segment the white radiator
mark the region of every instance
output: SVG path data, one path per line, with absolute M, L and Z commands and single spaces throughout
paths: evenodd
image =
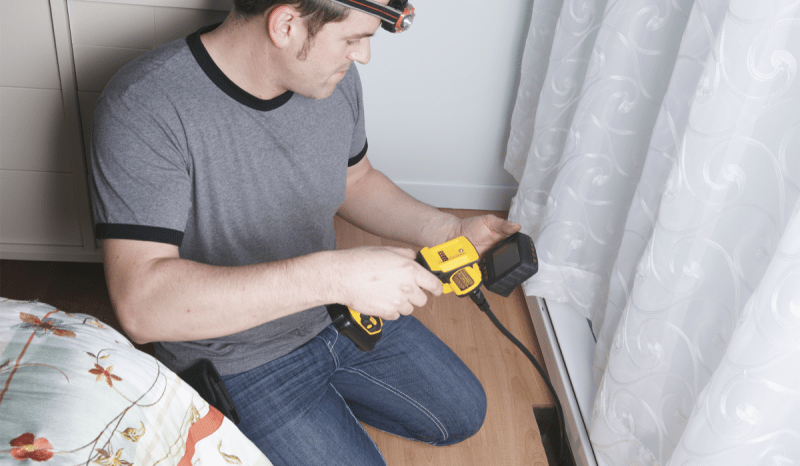
M 588 430 L 596 389 L 592 374 L 595 343 L 588 321 L 566 303 L 550 303 L 541 298 L 526 296 L 527 303 L 542 352 L 546 368 L 563 408 L 569 444 L 576 466 L 598 466 L 588 435 Z

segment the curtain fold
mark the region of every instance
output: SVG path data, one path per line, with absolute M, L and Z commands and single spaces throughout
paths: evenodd
M 800 85 L 797 74 L 800 55 L 800 1 L 649 0 L 605 1 L 536 0 L 521 71 L 521 82 L 512 122 L 505 168 L 521 183 L 509 213 L 536 242 L 541 271 L 525 284 L 526 294 L 568 303 L 590 321 L 597 340 L 594 374 L 598 389 L 589 434 L 599 461 L 605 464 L 799 464 L 800 402 L 800 274 L 798 199 L 800 195 Z

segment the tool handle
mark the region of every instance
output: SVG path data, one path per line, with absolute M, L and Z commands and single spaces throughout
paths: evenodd
M 352 340 L 359 350 L 364 351 L 371 351 L 375 345 L 381 338 L 383 321 L 380 317 L 365 315 L 353 310 L 347 306 L 340 304 L 330 304 L 326 306 L 331 319 L 338 331 Z

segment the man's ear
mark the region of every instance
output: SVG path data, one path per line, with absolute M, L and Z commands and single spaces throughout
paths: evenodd
M 280 5 L 268 13 L 267 22 L 267 30 L 270 37 L 277 48 L 281 49 L 290 44 L 292 38 L 296 36 L 301 27 L 301 20 L 299 12 L 290 6 L 286 5 Z

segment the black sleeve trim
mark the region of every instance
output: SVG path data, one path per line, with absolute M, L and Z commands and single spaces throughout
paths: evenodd
M 363 159 L 367 152 L 368 146 L 367 140 L 366 142 L 365 140 L 365 144 L 362 150 L 356 155 L 352 157 L 348 160 L 348 167 L 354 166 L 355 165 Z
M 96 239 L 126 239 L 156 242 L 170 244 L 177 246 L 181 245 L 184 234 L 183 232 L 166 228 L 139 225 L 121 224 L 98 223 L 95 229 Z

